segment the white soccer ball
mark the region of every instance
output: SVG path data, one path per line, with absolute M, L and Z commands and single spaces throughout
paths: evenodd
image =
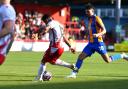
M 51 72 L 47 71 L 45 71 L 42 78 L 43 78 L 43 81 L 50 81 L 52 79 L 52 75 Z

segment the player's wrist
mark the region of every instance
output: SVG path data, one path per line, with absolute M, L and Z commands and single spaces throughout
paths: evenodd
M 71 48 L 71 45 L 69 45 L 69 48 Z
M 67 44 L 70 49 L 71 47 L 70 43 L 66 42 L 66 44 Z

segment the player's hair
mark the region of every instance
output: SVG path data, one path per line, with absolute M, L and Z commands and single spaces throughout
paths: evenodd
M 51 19 L 50 15 L 46 14 L 45 13 L 41 19 L 44 21 L 49 20 Z
M 95 11 L 95 7 L 90 3 L 88 3 L 85 7 L 86 10 L 90 9 L 94 9 Z

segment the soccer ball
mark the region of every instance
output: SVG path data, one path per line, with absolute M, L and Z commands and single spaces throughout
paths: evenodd
M 47 71 L 45 71 L 42 78 L 43 78 L 43 81 L 50 81 L 52 79 L 52 75 L 51 72 Z

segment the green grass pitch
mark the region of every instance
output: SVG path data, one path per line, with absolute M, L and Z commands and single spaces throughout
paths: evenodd
M 109 64 L 104 62 L 99 54 L 95 53 L 92 57 L 86 59 L 76 79 L 66 79 L 65 77 L 70 74 L 71 70 L 67 68 L 62 67 L 48 64 L 46 69 L 53 73 L 52 74 L 53 76 L 51 81 L 45 82 L 34 82 L 32 81 L 37 74 L 38 68 L 40 63 L 40 59 L 41 59 L 43 54 L 40 52 L 10 52 L 5 62 L 1 67 L 0 65 L 0 89 L 128 89 L 128 62 L 124 60 L 120 60 Z M 75 54 L 75 55 L 68 52 L 65 52 L 61 57 L 61 59 L 71 63 L 75 63 L 76 61 L 77 56 L 78 58 L 79 53 Z M 112 54 L 114 53 L 110 53 L 108 54 Z

